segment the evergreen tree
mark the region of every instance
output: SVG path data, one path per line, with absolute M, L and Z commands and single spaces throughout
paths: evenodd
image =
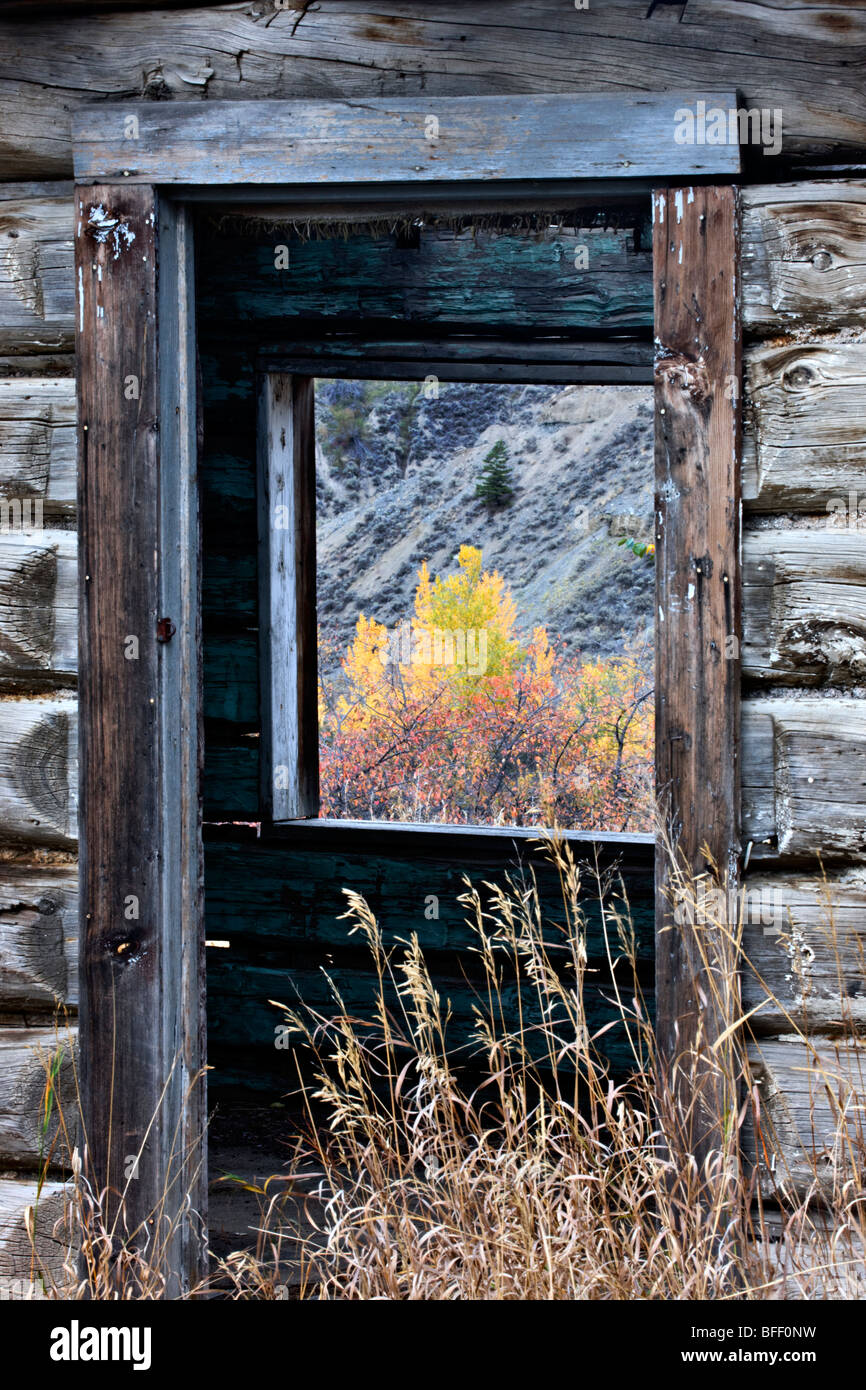
M 494 508 L 510 504 L 514 494 L 512 475 L 508 460 L 508 451 L 505 442 L 499 439 L 493 446 L 485 457 L 474 495 L 489 507 Z

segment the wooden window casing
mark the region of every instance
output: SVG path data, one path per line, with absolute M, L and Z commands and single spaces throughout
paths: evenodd
M 78 112 L 74 129 L 80 492 L 81 1072 L 88 1171 L 94 1187 L 125 1196 L 124 1242 L 165 1241 L 173 1274 L 169 1295 L 188 1287 L 203 1271 L 206 1248 L 205 1038 L 201 822 L 201 653 L 191 201 L 276 203 L 325 214 L 333 204 L 403 203 L 423 189 L 425 201 L 551 195 L 578 200 L 661 189 L 655 196 L 658 591 L 656 752 L 659 790 L 682 854 L 699 873 L 704 845 L 735 880 L 738 849 L 737 770 L 739 663 L 739 346 L 736 226 L 737 147 L 678 146 L 673 139 L 674 113 L 691 98 L 675 92 L 658 96 L 560 96 L 314 103 L 95 104 Z M 721 1014 L 704 1006 L 707 965 L 689 928 L 673 929 L 660 850 L 657 909 L 660 1038 L 669 1063 L 713 1034 Z M 729 1102 L 709 1078 L 692 1144 L 699 1153 L 722 1124 Z M 294 602 L 306 603 L 315 575 L 296 575 Z M 438 120 L 436 140 L 424 138 L 431 105 Z M 296 662 L 310 664 L 308 634 Z M 298 781 L 296 806 L 312 792 Z

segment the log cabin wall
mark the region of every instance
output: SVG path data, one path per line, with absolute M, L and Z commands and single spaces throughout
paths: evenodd
M 745 332 L 743 826 L 750 848 L 746 887 L 764 903 L 781 903 L 783 936 L 762 922 L 748 928 L 746 946 L 795 1018 L 809 1017 L 842 1095 L 856 1089 L 866 1005 L 854 993 L 866 901 L 866 531 L 860 529 L 866 420 L 866 117 L 862 102 L 866 11 L 842 2 L 687 0 L 681 4 L 594 0 L 582 11 L 556 0 L 455 3 L 265 0 L 153 10 L 135 0 L 57 8 L 21 0 L 0 8 L 0 497 L 12 505 L 0 545 L 0 1276 L 26 1278 L 30 1265 L 23 1219 L 35 1200 L 42 1139 L 35 1116 L 45 1074 L 37 1051 L 56 1048 L 56 1005 L 74 1015 L 76 998 L 75 441 L 70 113 L 82 104 L 109 99 L 305 98 L 481 94 L 739 87 L 743 105 L 783 112 L 784 156 L 748 162 L 743 214 L 743 303 Z M 769 1142 L 795 1170 L 814 1126 L 819 1145 L 830 1120 L 785 1013 L 762 1013 L 755 1055 L 764 1086 Z M 841 974 L 821 930 L 821 852 L 843 935 Z M 40 1194 L 40 1242 L 50 1255 L 62 1174 Z M 71 1091 L 68 1059 L 61 1070 L 61 1087 Z

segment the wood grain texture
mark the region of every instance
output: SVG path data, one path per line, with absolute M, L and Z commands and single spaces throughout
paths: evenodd
M 72 273 L 73 251 L 73 213 L 70 189 L 65 187 L 58 193 L 0 198 L 0 352 L 29 352 L 71 348 L 73 339 L 74 285 Z
M 460 95 L 591 92 L 643 94 L 648 84 L 710 95 L 716 90 L 738 88 L 746 105 L 784 109 L 785 152 L 862 149 L 866 142 L 860 71 L 839 39 L 859 32 L 851 12 L 823 26 L 806 0 L 786 7 L 783 25 L 775 7 L 737 5 L 737 22 L 732 24 L 729 2 L 703 4 L 695 23 L 680 24 L 680 7 L 667 5 L 636 11 L 633 0 L 614 0 L 579 11 L 560 0 L 536 0 L 530 11 L 516 0 L 485 0 L 469 6 L 456 0 L 435 5 L 386 0 L 372 8 L 367 0 L 347 0 L 337 8 L 326 5 L 270 13 L 265 23 L 255 7 L 233 3 L 172 12 L 149 8 L 146 27 L 135 11 L 76 15 L 74 33 L 60 16 L 11 17 L 0 22 L 0 47 L 7 57 L 0 71 L 0 127 L 4 132 L 0 177 L 64 176 L 71 172 L 69 114 L 89 104 L 140 99 L 210 103 L 232 99 L 359 99 L 416 96 L 429 99 Z
M 259 532 L 259 653 L 261 715 L 260 790 L 263 817 L 276 822 L 319 815 L 318 689 L 318 635 L 316 602 L 315 455 L 314 378 L 270 373 L 260 381 L 258 425 Z
M 0 378 L 0 497 L 29 503 L 33 517 L 37 503 L 41 503 L 43 519 L 74 516 L 76 499 L 75 383 L 71 378 Z
M 75 1045 L 75 1031 L 59 1031 L 49 1028 L 0 1029 L 0 1163 L 10 1168 L 39 1169 L 42 1159 L 51 1158 L 51 1168 L 62 1168 L 68 1166 L 70 1156 L 64 1145 L 59 1113 L 61 1108 L 72 1144 L 76 1143 L 78 1130 L 76 1091 L 72 1052 Z M 44 1137 L 42 1133 L 42 1099 L 50 1070 L 56 1077 L 54 1084 L 57 1102 Z
M 77 724 L 75 699 L 68 694 L 42 698 L 8 698 L 0 700 L 0 842 L 23 843 L 61 849 L 74 849 L 77 837 Z
M 641 216 L 636 212 L 619 226 L 494 232 L 480 227 L 455 232 L 446 224 L 418 229 L 412 245 L 402 244 L 396 235 L 350 235 L 304 240 L 276 218 L 266 233 L 260 221 L 244 218 L 240 235 L 231 219 L 223 230 L 202 227 L 200 262 L 201 310 L 231 336 L 242 326 L 265 341 L 286 338 L 297 319 L 300 348 L 313 347 L 311 329 L 316 322 L 331 333 L 353 326 L 369 333 L 406 332 L 408 324 L 417 324 L 420 336 L 429 337 L 437 325 L 471 327 L 495 325 L 535 332 L 580 330 L 643 329 L 648 334 L 652 324 L 652 272 L 650 248 L 641 244 Z
M 70 684 L 77 668 L 77 548 L 75 532 L 48 530 L 0 533 L 0 684 L 6 690 L 19 685 L 23 688 L 47 673 Z
M 78 880 L 76 866 L 50 866 L 35 862 L 0 863 L 0 1005 L 20 1007 L 29 1010 L 52 1010 L 57 1003 L 75 1008 L 78 997 Z
M 744 507 L 755 512 L 804 512 L 822 514 L 848 525 L 847 513 L 853 508 L 853 523 L 858 526 L 866 517 L 866 471 L 863 460 L 866 443 L 866 342 L 849 342 L 839 339 L 815 343 L 764 344 L 747 351 L 745 362 L 747 418 L 743 464 Z
M 744 880 L 743 943 L 747 963 L 743 970 L 743 996 L 746 1009 L 759 1008 L 749 1026 L 761 1034 L 855 1032 L 866 1030 L 866 869 L 851 868 L 823 874 L 748 873 Z
M 362 101 L 298 102 L 142 103 L 84 106 L 72 119 L 74 170 L 79 183 L 122 178 L 130 183 L 229 185 L 428 183 L 595 180 L 680 180 L 711 175 L 733 177 L 740 171 L 739 146 L 677 143 L 675 113 L 686 104 L 685 94 L 594 94 L 589 95 L 535 94 L 513 98 L 493 96 L 366 98 Z M 737 107 L 732 88 L 717 97 L 724 109 Z
M 825 529 L 765 530 L 748 533 L 743 539 L 743 674 L 746 679 L 796 686 L 859 685 L 866 679 L 866 521 L 861 529 L 831 529 L 832 514 Z
M 110 1206 L 124 1190 L 128 1238 L 136 1243 L 156 1210 L 170 1223 L 189 1193 L 191 1213 L 179 1217 L 171 1240 L 169 1292 L 178 1292 L 201 1271 L 198 1217 L 202 1213 L 199 1162 L 202 1157 L 202 1013 L 198 778 L 199 774 L 198 579 L 194 373 L 191 369 L 192 317 L 189 226 L 173 209 L 159 207 L 151 189 L 99 187 L 78 194 L 77 274 L 81 297 L 78 339 L 80 451 L 79 500 L 81 539 L 80 584 L 81 786 L 84 811 L 81 851 L 82 969 L 81 973 L 82 1083 L 93 1181 L 108 1187 Z M 138 1154 L 138 1178 L 128 1183 L 129 1161 Z M 157 624 L 167 619 L 161 643 Z
M 743 703 L 742 718 L 743 738 L 743 840 L 753 842 L 752 860 L 800 859 L 815 867 L 816 859 L 862 861 L 866 856 L 866 700 L 857 698 L 749 699 Z
M 781 185 L 763 185 L 743 190 L 743 320 L 748 331 L 765 332 L 801 327 L 813 332 L 849 326 L 862 327 L 862 307 L 866 286 L 866 183 L 859 180 L 831 180 Z
M 851 1153 L 862 1145 L 866 1047 L 855 1039 L 815 1039 L 809 1042 L 794 1036 L 760 1041 L 749 1048 L 750 1063 L 758 1084 L 760 1113 L 752 1150 L 759 1161 L 767 1190 L 805 1191 L 815 1184 L 818 1190 L 838 1188 L 850 1174 Z
M 69 1211 L 68 1194 L 64 1183 L 50 1180 L 40 1185 L 33 1179 L 2 1178 L 0 1182 L 0 1296 L 23 1300 L 41 1296 L 40 1271 L 62 1286 L 64 1279 L 64 1264 L 70 1252 L 74 1252 L 72 1223 L 67 1219 Z M 31 1244 L 29 1232 L 32 1222 L 34 1239 Z
M 675 853 L 695 876 L 706 872 L 705 846 L 709 849 L 728 891 L 736 891 L 739 846 L 740 534 L 738 393 L 726 388 L 740 377 L 740 330 L 736 298 L 738 215 L 736 190 L 729 188 L 686 188 L 653 194 L 656 340 L 656 786 Z M 668 849 L 660 840 L 656 861 L 657 925 L 656 984 L 658 1042 L 689 1123 L 688 1143 L 698 1156 L 719 1147 L 727 1115 L 736 1101 L 707 1052 L 729 1023 L 737 1001 L 729 995 L 733 974 L 728 941 L 673 920 Z

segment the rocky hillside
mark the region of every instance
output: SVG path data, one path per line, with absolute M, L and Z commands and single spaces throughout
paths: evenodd
M 411 615 L 418 568 L 425 559 L 432 574 L 453 571 L 458 547 L 465 542 L 483 549 L 485 567 L 500 570 L 514 594 L 522 632 L 543 623 L 566 649 L 590 655 L 614 655 L 629 636 L 651 634 L 653 618 L 653 566 L 617 544 L 622 536 L 650 539 L 652 523 L 652 393 L 650 387 L 520 386 L 489 384 L 440 384 L 437 393 L 418 384 L 320 380 L 316 391 L 319 614 L 322 630 L 343 648 L 351 639 L 359 610 L 392 627 Z M 515 495 L 508 505 L 492 510 L 474 497 L 485 456 L 499 439 L 507 445 Z

